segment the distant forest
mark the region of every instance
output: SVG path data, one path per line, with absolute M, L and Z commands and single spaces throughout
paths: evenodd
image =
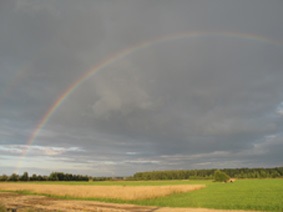
M 133 175 L 132 180 L 158 180 L 191 179 L 213 179 L 214 177 L 214 173 L 216 170 L 220 170 L 228 175 L 232 178 L 276 178 L 283 177 L 283 167 L 277 167 L 273 168 L 242 168 L 216 169 L 212 169 L 190 170 L 175 170 L 161 171 L 139 172 Z
M 57 181 L 96 181 L 119 180 L 176 180 L 180 180 L 189 179 L 193 180 L 210 179 L 214 179 L 214 173 L 216 170 L 220 170 L 228 175 L 232 178 L 237 178 L 241 179 L 250 178 L 283 178 L 283 167 L 277 167 L 273 168 L 245 168 L 213 169 L 179 170 L 170 170 L 158 171 L 138 172 L 132 176 L 128 177 L 94 177 L 83 175 L 76 175 L 60 172 L 53 172 L 48 176 L 44 176 L 33 174 L 29 176 L 28 172 L 25 172 L 21 175 L 15 174 L 9 175 L 4 175 L 0 176 L 0 181 Z

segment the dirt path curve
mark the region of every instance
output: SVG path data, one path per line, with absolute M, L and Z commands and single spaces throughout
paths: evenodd
M 228 210 L 219 210 L 199 208 L 163 208 L 155 207 L 141 206 L 126 204 L 122 204 L 106 203 L 91 201 L 63 200 L 50 198 L 42 196 L 38 196 L 22 195 L 13 193 L 5 192 L 0 192 L 0 203 L 4 204 L 7 209 L 16 209 L 17 212 L 22 212 L 31 210 L 35 212 L 41 212 L 45 211 L 49 212 L 53 211 L 68 212 L 74 211 L 97 212 L 188 212 L 192 211 L 199 212 L 223 212 Z M 233 212 L 248 212 L 246 211 L 237 211 L 233 210 Z

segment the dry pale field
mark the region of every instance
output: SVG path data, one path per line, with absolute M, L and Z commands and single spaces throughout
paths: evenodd
M 14 191 L 27 190 L 35 193 L 42 194 L 50 194 L 58 196 L 70 196 L 76 198 L 86 198 L 90 197 L 97 198 L 111 198 L 127 200 L 146 199 L 152 198 L 169 195 L 173 193 L 187 192 L 197 190 L 205 187 L 205 185 L 183 185 L 161 186 L 100 186 L 78 185 L 52 185 L 20 183 L 0 183 L 0 190 L 10 191 Z
M 155 207 L 141 206 L 126 204 L 122 204 L 104 203 L 92 201 L 80 201 L 62 200 L 41 196 L 37 196 L 23 195 L 7 192 L 0 192 L 0 203 L 4 204 L 7 209 L 16 209 L 17 212 L 54 212 L 73 212 L 77 211 L 84 212 L 247 212 L 249 211 L 231 210 L 233 211 L 225 210 L 220 210 L 200 208 L 169 208 Z

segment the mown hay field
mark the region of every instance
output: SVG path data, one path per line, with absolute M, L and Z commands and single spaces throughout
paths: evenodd
M 55 196 L 77 198 L 97 198 L 110 199 L 131 200 L 150 199 L 158 197 L 166 196 L 172 194 L 194 191 L 205 187 L 205 185 L 176 185 L 154 186 L 125 186 L 117 185 L 109 186 L 79 185 L 63 185 L 41 184 L 19 183 L 0 183 L 0 190 L 5 191 L 27 191 L 32 193 L 41 194 L 46 194 Z

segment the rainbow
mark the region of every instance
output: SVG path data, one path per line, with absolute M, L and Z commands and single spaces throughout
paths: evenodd
M 53 104 L 47 111 L 38 123 L 35 128 L 28 140 L 25 148 L 22 153 L 23 158 L 27 153 L 30 145 L 35 141 L 37 136 L 41 130 L 46 124 L 52 115 L 64 102 L 80 85 L 90 78 L 96 73 L 104 69 L 114 63 L 126 57 L 135 52 L 152 46 L 158 44 L 166 42 L 175 40 L 192 38 L 217 36 L 218 37 L 225 37 L 250 40 L 260 42 L 269 43 L 273 45 L 282 45 L 282 42 L 274 41 L 266 37 L 254 34 L 239 33 L 227 32 L 182 32 L 178 33 L 160 36 L 156 38 L 142 42 L 118 52 L 110 56 L 105 59 L 88 71 L 81 76 L 66 89 L 57 99 Z

